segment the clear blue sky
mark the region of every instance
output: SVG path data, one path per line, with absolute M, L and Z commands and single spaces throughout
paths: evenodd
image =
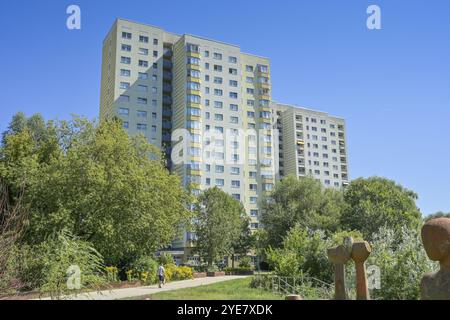
M 274 100 L 323 110 L 347 118 L 351 178 L 379 175 L 393 179 L 418 193 L 420 198 L 418 204 L 425 215 L 439 210 L 450 211 L 450 0 L 384 0 L 236 1 L 175 1 L 108 1 L 104 0 L 74 1 L 40 1 L 2 0 L 0 4 L 0 38 L 2 42 L 0 53 L 0 131 L 4 131 L 14 112 L 23 111 L 28 115 L 39 112 L 47 119 L 66 119 L 73 113 L 93 118 L 98 116 L 102 40 L 116 18 L 121 17 L 163 27 L 167 31 L 199 35 L 239 45 L 243 51 L 270 57 L 272 69 L 273 95 Z M 70 31 L 66 29 L 66 7 L 71 4 L 78 4 L 82 11 L 82 31 Z M 382 10 L 382 31 L 369 31 L 366 27 L 366 10 L 369 4 L 378 4 Z M 202 18 L 197 20 L 196 9 Z

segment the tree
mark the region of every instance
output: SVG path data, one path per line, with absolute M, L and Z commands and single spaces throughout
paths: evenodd
M 299 178 L 292 176 L 284 178 L 281 182 L 276 184 L 275 189 L 269 198 L 263 202 L 262 218 L 261 221 L 267 233 L 267 244 L 275 248 L 281 246 L 284 238 L 289 230 L 297 224 L 301 224 L 304 228 L 317 229 L 322 229 L 328 232 L 333 232 L 338 229 L 340 217 L 343 206 L 342 191 L 323 187 L 320 182 L 312 178 Z
M 445 217 L 450 218 L 450 213 L 446 213 L 444 212 L 440 211 L 438 212 L 425 217 L 424 220 L 427 221 L 434 219 L 439 218 Z
M 220 189 L 216 187 L 205 191 L 199 196 L 197 204 L 195 206 L 196 215 L 194 225 L 194 230 L 197 238 L 195 242 L 195 249 L 199 254 L 207 263 L 210 268 L 215 262 L 232 253 L 233 244 L 237 243 L 242 233 L 242 228 L 246 215 L 245 210 L 242 204 Z
M 160 157 L 160 151 L 148 143 L 145 137 L 141 135 L 130 137 L 117 121 L 103 122 L 99 124 L 81 118 L 55 123 L 50 122 L 43 126 L 38 117 L 32 117 L 33 121 L 28 121 L 30 128 L 15 129 L 5 135 L 6 142 L 1 152 L 0 173 L 8 185 L 20 186 L 22 181 L 26 182 L 23 204 L 29 211 L 28 227 L 25 233 L 25 239 L 30 245 L 44 242 L 48 235 L 67 230 L 81 240 L 90 242 L 104 257 L 108 264 L 123 265 L 137 257 L 153 254 L 156 250 L 166 247 L 178 234 L 180 225 L 188 222 L 191 215 L 186 208 L 191 199 L 182 186 L 180 179 L 166 170 Z
M 252 232 L 250 228 L 250 218 L 246 217 L 242 219 L 241 229 L 240 234 L 236 241 L 232 243 L 232 249 L 231 247 L 232 257 L 232 268 L 236 267 L 235 266 L 235 255 L 240 255 L 241 257 L 247 255 L 251 250 L 251 249 L 255 247 L 255 243 L 256 239 Z
M 341 218 L 342 228 L 350 230 L 357 230 L 363 233 L 364 237 L 369 240 L 381 227 L 386 226 L 399 232 L 403 226 L 409 229 L 417 228 L 422 221 L 420 212 L 415 203 L 417 196 L 414 192 L 406 189 L 393 181 L 383 178 L 373 177 L 366 179 L 361 178 L 351 182 L 344 192 L 345 207 Z

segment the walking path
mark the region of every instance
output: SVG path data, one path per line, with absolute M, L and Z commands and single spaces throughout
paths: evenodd
M 120 289 L 116 289 L 98 292 L 94 292 L 86 293 L 75 296 L 64 297 L 65 300 L 113 300 L 140 297 L 157 293 L 187 288 L 195 287 L 217 283 L 227 281 L 245 278 L 248 276 L 225 276 L 221 277 L 211 277 L 180 281 L 169 283 L 163 286 L 160 290 L 157 285 L 141 287 Z M 44 298 L 41 300 L 49 300 L 49 298 Z

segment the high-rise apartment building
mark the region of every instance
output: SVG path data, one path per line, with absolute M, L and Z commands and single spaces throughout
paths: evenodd
M 328 185 L 342 186 L 348 180 L 346 162 L 347 155 L 342 154 L 345 143 L 343 120 L 329 117 L 325 114 L 291 107 L 271 102 L 271 88 L 270 65 L 268 58 L 243 53 L 238 46 L 191 35 L 180 35 L 167 32 L 160 28 L 118 18 L 103 42 L 100 118 L 104 120 L 114 116 L 122 119 L 124 127 L 131 134 L 143 133 L 152 144 L 166 151 L 169 169 L 180 176 L 185 186 L 189 185 L 194 193 L 216 186 L 221 188 L 243 204 L 251 219 L 251 227 L 254 231 L 260 227 L 260 200 L 273 189 L 277 176 L 291 174 L 299 176 L 311 174 Z M 173 247 L 181 249 L 180 255 L 185 252 L 194 235 L 187 233 L 184 238 L 174 243 Z M 278 148 L 277 134 L 280 126 L 282 143 Z M 299 126 L 304 126 L 303 130 L 297 130 Z M 329 159 L 323 158 L 326 153 Z M 327 141 L 322 140 L 326 135 Z M 282 164 L 281 169 L 276 166 Z
M 345 129 L 345 119 L 331 116 L 323 112 L 272 102 L 271 107 L 274 112 L 274 127 L 278 132 L 277 155 L 278 179 L 288 175 L 294 175 L 300 177 L 311 176 L 320 181 L 327 187 L 344 187 L 349 183 L 347 147 Z

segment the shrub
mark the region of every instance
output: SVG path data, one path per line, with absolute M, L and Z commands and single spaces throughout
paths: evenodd
M 172 255 L 170 253 L 164 252 L 163 253 L 162 252 L 158 258 L 158 263 L 164 265 L 175 264 L 175 262 Z
M 42 264 L 42 269 L 40 275 L 42 278 L 42 283 L 39 289 L 41 293 L 49 294 L 52 299 L 60 299 L 63 294 L 76 293 L 85 288 L 98 288 L 104 284 L 103 269 L 103 258 L 89 243 L 79 240 L 66 231 L 62 231 L 38 246 L 35 251 L 39 258 Z M 73 284 L 70 280 L 74 280 Z M 79 283 L 76 282 L 79 278 Z
M 109 267 L 105 267 L 106 274 L 106 278 L 108 282 L 117 282 L 119 281 L 118 274 L 118 268 L 114 266 L 107 266 Z
M 251 262 L 252 262 L 251 258 L 248 256 L 243 256 L 245 257 L 241 257 L 239 261 L 239 268 L 245 270 L 251 270 L 252 268 Z
M 132 269 L 135 270 L 136 277 L 142 281 L 144 283 L 156 283 L 157 281 L 157 274 L 158 264 L 152 257 L 148 256 L 142 256 L 135 260 L 131 265 Z M 146 273 L 145 281 L 144 282 L 142 278 L 143 273 Z

